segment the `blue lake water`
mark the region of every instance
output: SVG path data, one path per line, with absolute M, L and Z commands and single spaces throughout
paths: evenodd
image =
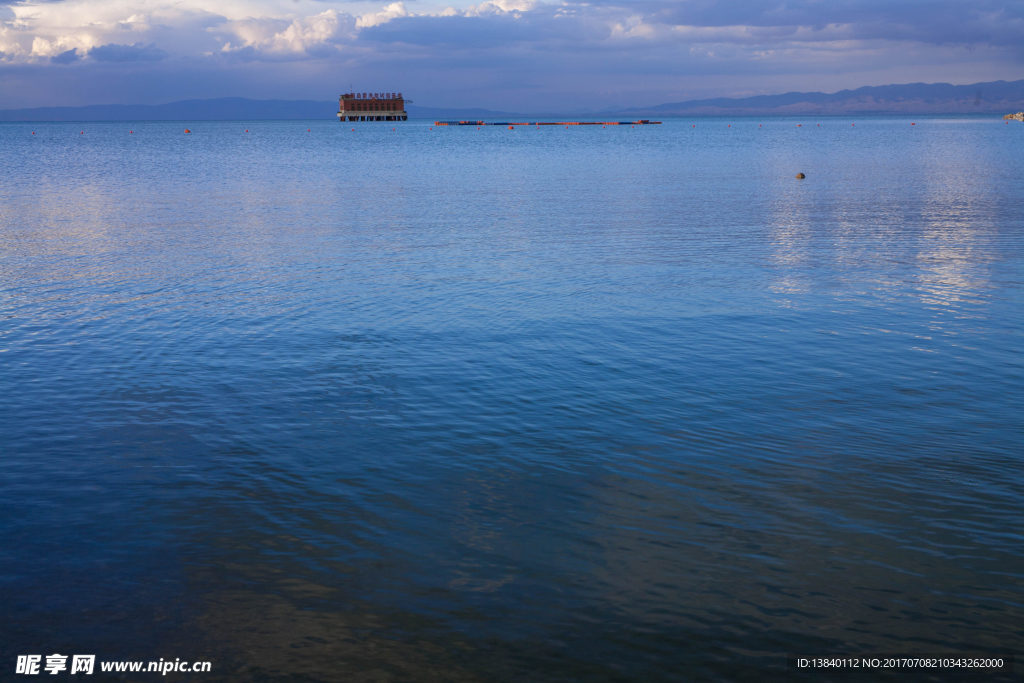
M 5 673 L 17 654 L 95 653 L 99 659 L 210 659 L 214 671 L 194 681 L 605 681 L 792 680 L 785 653 L 1024 652 L 1024 125 L 996 120 L 931 118 L 682 119 L 655 126 L 434 128 L 427 122 L 346 125 L 328 121 L 0 124 L 0 642 Z

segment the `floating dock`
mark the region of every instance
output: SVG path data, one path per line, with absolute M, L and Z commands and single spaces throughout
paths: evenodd
M 595 122 L 497 122 L 471 121 L 435 121 L 434 126 L 483 126 L 487 125 L 496 126 L 545 126 L 600 125 L 604 126 L 611 125 L 654 125 L 661 124 L 661 121 L 640 120 L 635 121 Z

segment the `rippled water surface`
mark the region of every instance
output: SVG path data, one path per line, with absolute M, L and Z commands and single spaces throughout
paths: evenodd
M 341 125 L 331 122 L 0 124 L 0 638 L 5 672 L 17 653 L 94 652 L 101 659 L 211 659 L 214 672 L 194 680 L 389 681 L 581 681 L 788 680 L 786 652 L 1000 652 L 1024 650 L 1024 296 L 1024 126 L 986 119 L 687 119 L 648 127 L 433 128 L 427 123 Z

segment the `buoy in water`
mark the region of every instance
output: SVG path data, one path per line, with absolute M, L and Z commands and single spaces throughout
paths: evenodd
M 917 124 L 912 122 L 911 124 L 912 126 Z
M 803 179 L 806 177 L 804 173 L 799 173 L 794 177 L 797 179 Z
M 184 132 L 184 133 L 189 134 L 191 131 L 189 129 L 185 129 Z

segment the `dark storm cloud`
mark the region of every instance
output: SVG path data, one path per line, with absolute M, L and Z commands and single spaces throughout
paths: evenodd
M 78 55 L 77 48 L 73 48 L 73 49 L 63 52 L 51 58 L 50 61 L 55 64 L 69 64 L 82 58 Z
M 112 44 L 114 43 L 91 48 L 88 53 L 89 57 L 101 62 L 155 62 L 168 58 L 168 53 L 158 48 L 154 44 L 144 45 L 140 43 L 130 45 Z
M 558 43 L 576 50 L 589 42 L 606 40 L 615 24 L 624 24 L 628 19 L 662 31 L 662 35 L 646 35 L 647 43 L 660 42 L 711 44 L 777 49 L 789 43 L 807 44 L 840 41 L 893 41 L 943 45 L 983 45 L 1011 47 L 1024 62 L 1024 0 L 964 2 L 913 2 L 907 3 L 851 2 L 826 3 L 813 0 L 786 2 L 699 0 L 692 2 L 645 0 L 612 3 L 601 0 L 594 4 L 541 5 L 529 11 L 447 16 L 406 16 L 362 30 L 360 38 L 367 41 L 465 49 L 487 49 L 510 43 Z M 622 46 L 603 46 L 617 52 Z M 728 29 L 742 26 L 741 33 Z M 691 29 L 706 29 L 695 34 Z
M 697 0 L 693 2 L 669 2 L 661 0 L 641 0 L 625 5 L 642 12 L 648 20 L 667 24 L 706 27 L 742 26 L 785 29 L 799 26 L 821 30 L 828 26 L 843 25 L 852 28 L 850 37 L 860 39 L 916 40 L 933 43 L 993 42 L 1006 45 L 1024 36 L 1024 3 L 1020 0 L 1001 1 L 993 0 L 924 0 L 897 2 L 850 0 L 835 2 L 822 2 L 818 0 L 728 0 Z M 596 6 L 624 6 L 620 3 L 597 0 Z

